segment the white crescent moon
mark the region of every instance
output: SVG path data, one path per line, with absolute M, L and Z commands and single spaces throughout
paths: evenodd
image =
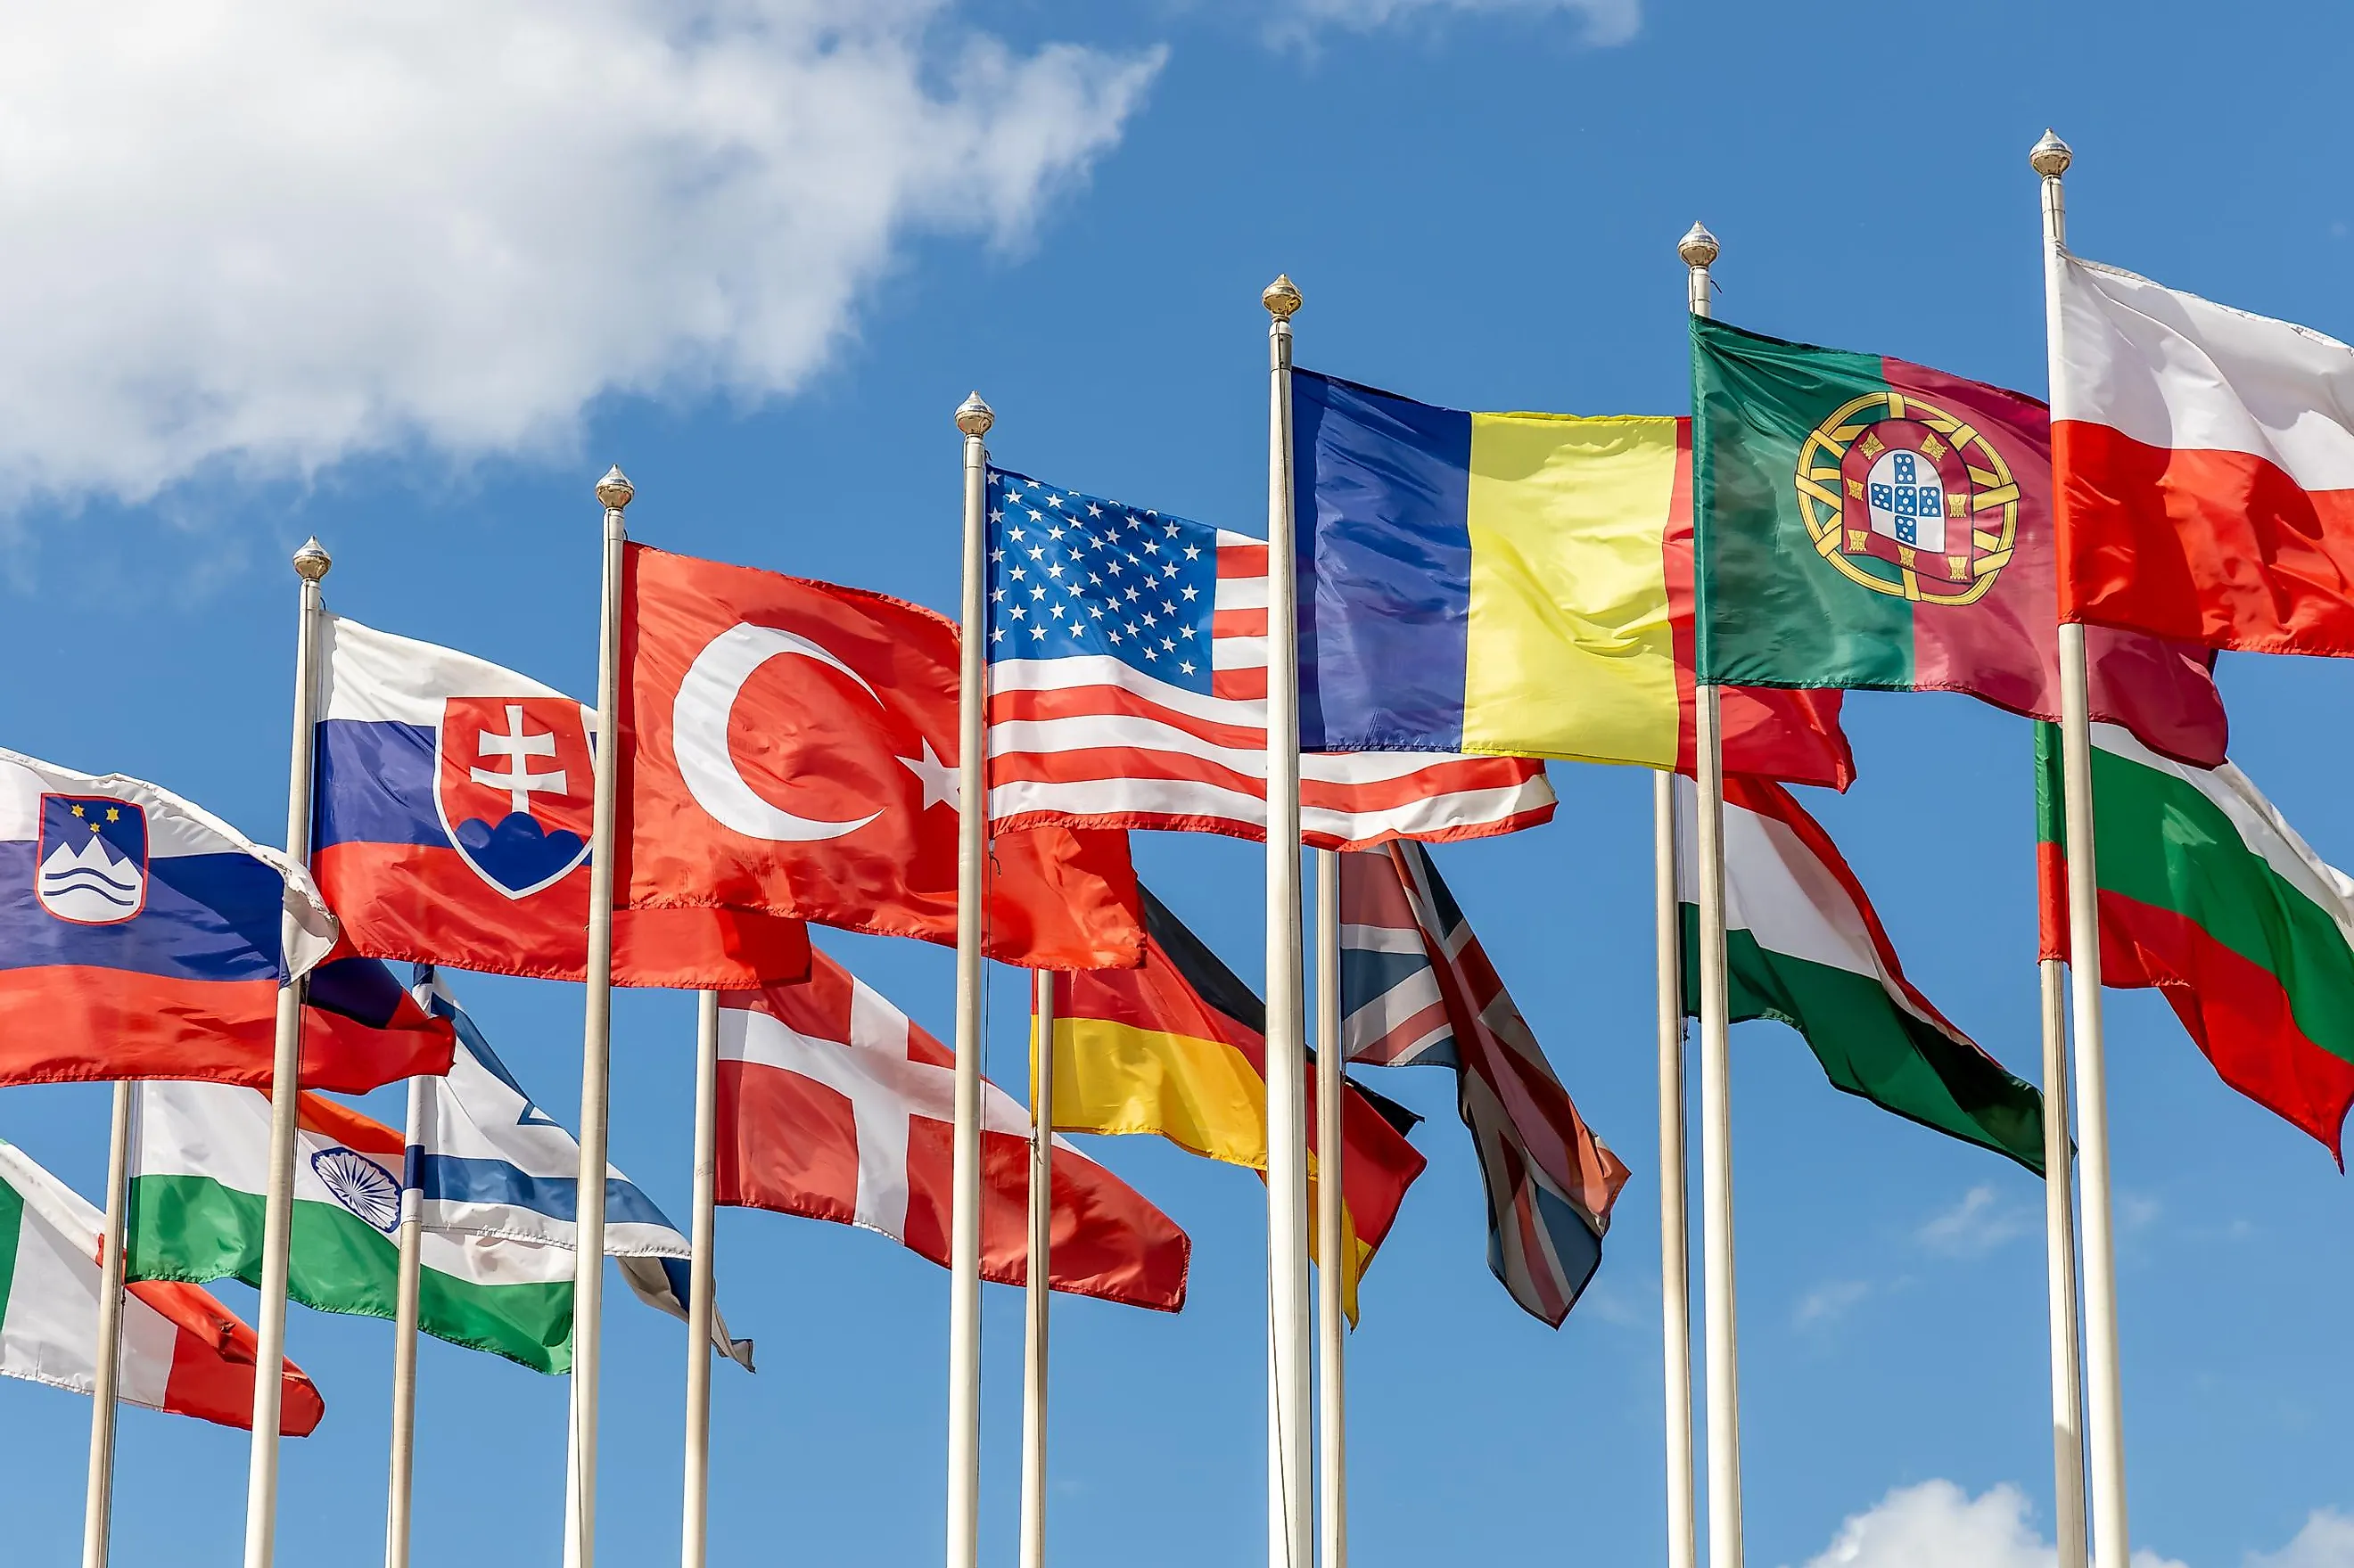
M 786 630 L 741 622 L 713 639 L 695 659 L 675 696 L 673 718 L 673 747 L 681 776 L 698 804 L 719 823 L 745 836 L 777 842 L 817 842 L 848 835 L 876 820 L 881 811 L 851 821 L 818 821 L 786 811 L 757 794 L 741 777 L 726 743 L 730 716 L 746 682 L 769 659 L 789 653 L 812 659 L 848 676 L 880 705 L 882 699 L 861 676 L 823 647 Z

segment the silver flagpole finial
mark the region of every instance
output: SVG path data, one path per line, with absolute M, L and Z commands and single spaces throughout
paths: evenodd
M 2034 172 L 2046 178 L 2057 178 L 2063 175 L 2072 163 L 2073 155 L 2071 147 L 2049 128 L 2031 150 L 2030 162 Z
M 313 535 L 292 555 L 292 563 L 296 573 L 307 582 L 317 583 L 328 573 L 332 566 L 332 557 Z
M 967 436 L 977 439 L 985 436 L 993 425 L 993 410 L 975 389 L 956 409 L 954 418 L 958 429 Z
M 1702 223 L 1695 222 L 1678 242 L 1678 255 L 1689 267 L 1705 267 L 1712 265 L 1719 256 L 1719 241 Z
M 593 487 L 596 496 L 608 511 L 621 511 L 629 505 L 634 495 L 634 486 L 616 463 Z
M 1279 321 L 1287 320 L 1300 308 L 1303 300 L 1300 292 L 1286 273 L 1280 275 L 1262 291 L 1262 303 L 1270 314 Z

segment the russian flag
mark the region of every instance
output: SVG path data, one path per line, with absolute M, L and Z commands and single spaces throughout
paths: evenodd
M 336 955 L 336 923 L 304 870 L 165 789 L 119 775 L 87 776 L 0 749 L 0 1084 L 159 1078 L 202 1079 L 270 1088 L 279 989 L 294 976 L 313 976 L 302 1040 L 302 1083 L 355 1094 L 408 1075 L 448 1072 L 454 1033 L 415 1003 L 380 963 Z
M 323 634 L 326 675 L 317 734 L 312 868 L 355 950 L 374 958 L 574 981 L 585 979 L 596 712 L 531 678 L 469 655 L 328 615 Z M 804 979 L 811 955 L 802 922 L 737 908 L 616 912 L 612 982 L 626 985 L 717 990 Z

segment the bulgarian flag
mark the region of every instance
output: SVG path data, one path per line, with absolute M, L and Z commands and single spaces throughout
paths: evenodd
M 270 1099 L 251 1088 L 186 1082 L 142 1085 L 126 1262 L 133 1277 L 201 1282 L 230 1277 L 259 1285 L 269 1161 Z M 404 1142 L 401 1133 L 335 1102 L 307 1092 L 302 1097 L 292 1212 L 289 1296 L 315 1309 L 392 1318 L 396 1311 Z M 575 1257 L 570 1248 L 512 1238 L 452 1234 L 428 1229 L 421 1236 L 420 1327 L 429 1334 L 555 1374 L 569 1370 Z
M 1732 686 L 1960 692 L 2031 718 L 2058 718 L 2058 565 L 2051 493 L 2052 437 L 2047 408 L 2032 397 L 1896 359 L 1787 343 L 1694 316 L 1692 323 L 1699 681 Z M 2087 633 L 2094 716 L 2126 725 L 2155 749 L 2208 766 L 2225 757 L 2226 720 L 2204 648 L 2101 627 Z
M 2041 1099 L 2036 1088 L 2012 1075 L 1944 1017 L 1909 980 L 1868 896 L 1826 832 L 1778 783 L 1728 775 L 1723 809 L 1726 949 L 1731 1021 L 1776 1019 L 1802 1033 L 1834 1086 L 1949 1135 L 2001 1152 L 2040 1174 L 2043 1169 Z M 1698 1016 L 1698 886 L 1689 855 L 1679 854 L 1678 883 L 1683 918 L 1683 972 L 1686 1016 Z M 1691 782 L 1678 779 L 1679 845 L 1696 844 L 1696 798 Z
M 93 1392 L 101 1277 L 100 1260 L 103 1223 L 101 1213 L 15 1147 L 0 1141 L 0 1373 L 87 1393 Z M 118 1393 L 122 1403 L 249 1429 L 257 1351 L 254 1332 L 205 1290 L 183 1282 L 141 1281 L 128 1285 L 122 1310 Z M 322 1419 L 324 1404 L 311 1379 L 289 1360 L 282 1364 L 281 1433 L 307 1436 Z
M 2354 1094 L 2354 881 L 2321 860 L 2236 766 L 2196 769 L 2158 757 L 2115 726 L 2094 726 L 2092 756 L 2103 982 L 2119 988 L 2158 987 L 2225 1082 L 2322 1141 L 2342 1163 L 2341 1129 Z M 2043 957 L 2069 957 L 2060 732 L 2045 725 L 2037 733 L 2037 812 Z

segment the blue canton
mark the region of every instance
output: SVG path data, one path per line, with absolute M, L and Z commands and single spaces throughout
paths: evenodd
M 1217 566 L 1216 530 L 1209 525 L 1042 484 L 1025 475 L 992 469 L 988 471 L 988 634 L 990 660 L 1108 656 L 1160 681 L 1204 694 L 1212 691 L 1211 645 Z

